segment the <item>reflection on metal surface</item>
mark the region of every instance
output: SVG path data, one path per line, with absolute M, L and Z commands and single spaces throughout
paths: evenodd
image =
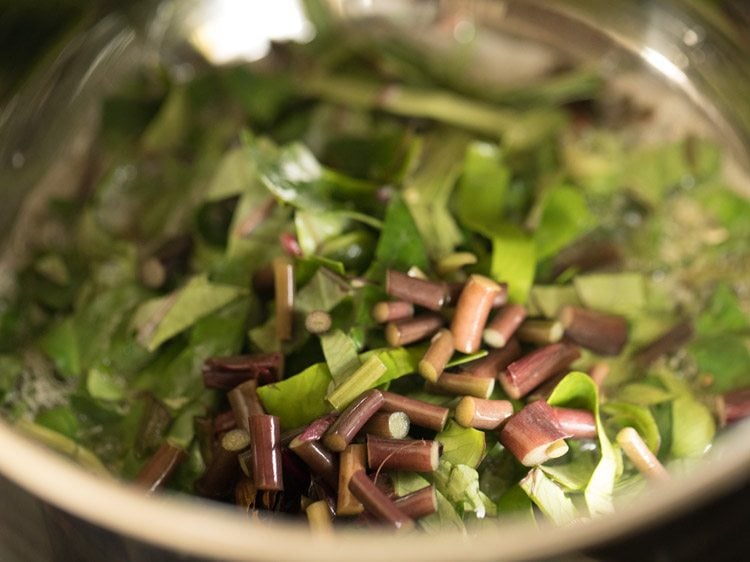
M 268 53 L 271 41 L 282 40 L 309 41 L 314 35 L 313 27 L 307 19 L 298 0 L 277 0 L 265 3 L 260 10 L 257 1 L 237 0 L 214 0 L 201 6 L 200 15 L 200 23 L 193 32 L 192 40 L 198 49 L 211 61 L 217 64 L 238 60 L 252 61 L 260 59 Z

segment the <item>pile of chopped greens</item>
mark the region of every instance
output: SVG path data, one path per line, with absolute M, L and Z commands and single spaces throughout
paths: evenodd
M 607 512 L 644 488 L 649 477 L 625 450 L 620 431 L 631 426 L 649 450 L 671 473 L 684 471 L 711 448 L 717 428 L 746 415 L 750 374 L 748 302 L 750 258 L 749 202 L 722 184 L 720 148 L 698 136 L 645 145 L 637 137 L 649 111 L 612 111 L 632 100 L 614 100 L 604 81 L 588 69 L 563 68 L 523 86 L 483 87 L 462 76 L 457 64 L 441 67 L 402 37 L 381 37 L 328 27 L 307 45 L 281 44 L 260 64 L 197 68 L 189 80 L 172 79 L 168 69 L 150 69 L 102 104 L 100 126 L 84 179 L 70 197 L 50 200 L 45 236 L 0 301 L 0 408 L 9 422 L 96 472 L 141 481 L 167 446 L 174 452 L 169 470 L 148 486 L 232 501 L 261 516 L 302 516 L 321 500 L 328 501 L 325 517 L 353 525 L 405 522 L 387 514 L 400 497 L 429 488 L 432 507 L 414 518 L 423 530 L 458 529 L 517 516 L 563 524 Z M 445 380 L 425 381 L 419 365 L 441 326 L 450 331 L 469 279 L 491 280 L 505 299 L 494 304 L 489 319 L 516 304 L 525 316 L 512 338 L 520 348 L 513 362 L 554 344 L 574 347 L 578 357 L 519 397 L 511 398 L 501 380 L 511 361 L 492 374 L 475 400 L 509 401 L 514 416 L 488 429 L 474 427 L 455 411 L 466 394 L 444 381 L 465 376 L 494 352 L 490 346 L 450 355 Z M 395 394 L 448 410 L 440 428 L 411 421 L 409 443 L 434 443 L 439 458 L 429 471 L 359 465 L 379 486 L 381 497 L 368 496 L 367 482 L 349 487 L 365 507 L 337 513 L 337 479 L 327 479 L 301 452 L 311 442 L 344 473 L 344 453 L 326 447 L 333 427 L 360 404 L 380 404 Z M 582 437 L 564 431 L 565 453 L 526 467 L 503 440 L 504 427 L 536 400 L 589 415 L 595 434 Z M 374 319 L 373 308 L 397 300 L 385 285 L 392 271 L 445 288 L 445 302 L 432 312 L 416 303 L 411 314 L 437 322 L 412 343 L 387 336 L 405 320 Z M 624 323 L 627 339 L 615 354 L 598 354 L 561 322 L 561 310 L 595 311 Z M 277 487 L 257 484 L 257 428 L 228 396 L 247 380 L 249 403 L 277 433 L 269 439 L 283 475 Z M 356 445 L 376 440 L 365 429 L 347 439 Z M 220 479 L 213 472 L 230 455 Z

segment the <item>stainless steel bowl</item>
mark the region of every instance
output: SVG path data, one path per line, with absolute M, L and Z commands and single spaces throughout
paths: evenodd
M 93 476 L 0 423 L 0 540 L 9 554 L 23 560 L 182 560 L 189 555 L 198 559 L 259 560 L 431 560 L 485 560 L 550 558 L 573 554 L 686 511 L 743 483 L 750 472 L 750 425 L 740 425 L 723 435 L 699 467 L 684 476 L 650 490 L 649 495 L 611 515 L 567 528 L 537 528 L 514 524 L 473 535 L 394 535 L 373 531 L 314 536 L 295 524 L 252 524 L 230 509 L 189 498 L 165 496 L 149 499 L 119 482 Z M 732 160 L 726 171 L 743 182 L 750 165 L 750 73 L 747 38 L 711 15 L 703 2 L 678 1 L 514 0 L 481 1 L 421 0 L 340 0 L 331 4 L 354 26 L 377 19 L 444 46 L 457 42 L 456 27 L 462 21 L 491 45 L 480 64 L 501 60 L 501 47 L 531 58 L 554 52 L 596 63 L 617 88 L 633 88 L 633 94 L 657 101 L 668 108 L 655 134 L 668 136 L 678 129 L 699 127 L 723 142 Z M 11 267 L 24 248 L 22 236 L 11 236 L 11 229 L 24 231 L 23 221 L 33 221 L 33 206 L 77 179 L 96 116 L 97 101 L 138 67 L 158 59 L 177 69 L 185 63 L 183 43 L 199 39 L 209 56 L 224 56 L 211 42 L 208 24 L 221 0 L 145 3 L 135 17 L 112 14 L 73 38 L 0 112 L 0 222 L 5 250 L 4 267 Z M 259 19 L 271 5 L 251 4 Z M 298 16 L 286 12 L 281 20 Z

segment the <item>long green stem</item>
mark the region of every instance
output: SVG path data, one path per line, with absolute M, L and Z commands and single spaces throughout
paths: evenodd
M 377 355 L 373 355 L 336 388 L 327 398 L 328 401 L 336 410 L 340 411 L 356 398 L 364 392 L 374 387 L 379 378 L 386 373 L 387 367 Z

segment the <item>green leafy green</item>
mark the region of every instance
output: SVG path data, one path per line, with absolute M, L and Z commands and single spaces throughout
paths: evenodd
M 648 408 L 641 405 L 631 404 L 624 402 L 608 402 L 602 406 L 602 411 L 611 418 L 610 421 L 618 430 L 624 427 L 633 427 L 644 440 L 650 449 L 654 454 L 658 453 L 661 443 L 661 438 L 658 427 L 652 413 Z
M 642 274 L 630 272 L 622 273 L 602 273 L 579 275 L 574 278 L 574 286 L 581 301 L 586 307 L 605 312 L 631 317 L 639 314 L 646 304 L 646 292 L 645 281 Z
M 425 144 L 422 160 L 415 172 L 404 180 L 403 196 L 423 241 L 428 257 L 437 260 L 452 252 L 463 239 L 462 235 L 449 209 L 449 203 L 457 180 L 461 173 L 463 159 L 468 141 L 467 137 L 463 133 L 446 131 L 442 134 L 434 134 Z
M 560 185 L 544 192 L 539 225 L 535 230 L 533 236 L 536 247 L 536 258 L 540 260 L 556 255 L 560 250 L 592 228 L 594 222 L 594 218 L 580 189 L 566 185 Z
M 563 526 L 571 523 L 579 516 L 571 499 L 567 497 L 561 488 L 545 476 L 540 468 L 536 467 L 530 470 L 528 474 L 519 483 L 520 487 L 525 491 L 528 496 L 547 518 L 557 525 Z
M 454 464 L 442 457 L 437 470 L 428 476 L 434 483 L 438 491 L 444 495 L 447 500 L 453 504 L 460 515 L 473 511 L 480 520 L 487 515 L 487 509 L 479 487 L 479 477 L 477 471 L 472 467 L 458 463 Z
M 450 463 L 456 465 L 465 465 L 469 467 L 476 468 L 480 463 L 484 455 L 485 447 L 485 435 L 482 431 L 471 428 L 464 428 L 454 421 L 450 420 L 443 431 L 439 432 L 434 438 L 443 445 L 441 458 Z
M 672 404 L 672 431 L 671 454 L 677 458 L 700 457 L 705 453 L 712 442 L 716 429 L 716 424 L 708 408 L 689 395 L 683 395 L 676 398 Z
M 277 383 L 262 386 L 258 388 L 258 395 L 267 413 L 278 416 L 282 427 L 288 429 L 303 426 L 330 410 L 326 398 L 332 378 L 326 363 L 316 363 L 299 373 Z M 359 356 L 360 361 L 365 362 L 372 357 L 377 357 L 386 368 L 385 373 L 363 390 L 375 387 L 415 371 L 420 355 L 404 348 L 392 348 L 371 350 Z
M 456 215 L 465 226 L 490 238 L 497 225 L 504 221 L 504 194 L 510 180 L 510 172 L 508 168 L 503 162 L 499 148 L 495 145 L 482 142 L 473 142 L 467 148 L 463 173 L 455 195 Z
M 404 271 L 413 266 L 418 267 L 423 270 L 429 270 L 426 246 L 409 209 L 401 198 L 396 198 L 389 203 L 386 212 L 382 232 L 375 250 L 375 258 L 369 274 L 370 278 L 379 279 L 384 275 L 386 269 L 391 268 Z
M 352 340 L 338 328 L 330 332 L 325 334 L 320 337 L 321 345 L 334 385 L 341 384 L 347 376 L 356 371 L 361 365 L 356 346 Z
M 556 386 L 548 400 L 550 405 L 591 410 L 595 416 L 600 452 L 600 458 L 593 471 L 584 491 L 587 506 L 592 516 L 612 512 L 612 496 L 618 464 L 616 454 L 606 434 L 600 418 L 598 388 L 590 376 L 580 372 L 571 372 Z
M 534 240 L 519 228 L 508 225 L 501 225 L 496 227 L 492 239 L 492 253 L 490 271 L 492 276 L 495 280 L 508 283 L 508 295 L 513 302 L 525 303 L 530 289 L 533 283 L 536 264 L 536 252 Z
M 160 318 L 151 317 L 150 321 L 155 323 L 152 329 L 144 339 L 147 348 L 152 351 L 158 348 L 161 344 L 194 324 L 199 319 L 219 309 L 230 302 L 247 293 L 247 291 L 234 286 L 213 283 L 204 275 L 198 275 L 189 280 L 186 285 L 175 293 L 173 302 L 169 303 L 165 314 Z M 147 301 L 136 314 L 137 317 L 145 307 L 154 307 L 154 301 Z M 164 304 L 161 300 L 158 309 Z
M 351 289 L 344 279 L 338 277 L 326 268 L 320 266 L 305 286 L 296 292 L 294 305 L 295 309 L 307 314 L 316 310 L 329 312 L 339 304 L 351 294 Z
M 51 327 L 44 336 L 40 339 L 40 347 L 45 354 L 51 359 L 59 373 L 68 377 L 74 377 L 79 376 L 82 370 L 79 346 L 74 318 L 68 317 Z

